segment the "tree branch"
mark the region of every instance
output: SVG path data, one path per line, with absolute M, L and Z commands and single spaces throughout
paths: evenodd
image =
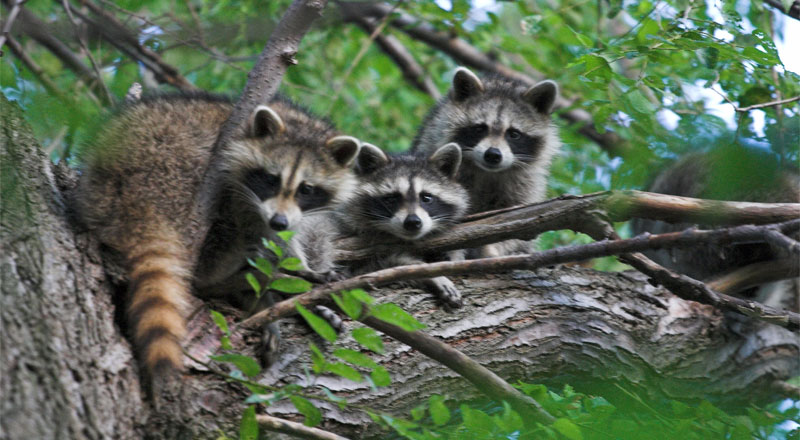
M 380 33 L 375 36 L 375 41 L 381 49 L 395 64 L 399 68 L 407 82 L 436 100 L 440 99 L 442 95 L 429 76 L 426 72 L 404 45 L 395 37 Z M 375 31 L 377 26 L 373 20 L 365 16 L 350 14 L 343 14 L 343 18 L 347 21 L 352 21 L 362 29 L 367 35 L 372 35 Z M 337 1 L 341 8 L 342 3 Z
M 496 272 L 524 269 L 530 270 L 545 266 L 600 257 L 654 249 L 695 246 L 699 243 L 708 244 L 727 244 L 744 241 L 764 241 L 764 231 L 777 226 L 783 232 L 792 232 L 800 229 L 800 220 L 794 220 L 778 225 L 756 226 L 749 225 L 724 229 L 706 230 L 689 229 L 685 231 L 655 235 L 645 234 L 626 240 L 600 241 L 584 245 L 557 248 L 526 255 L 499 257 L 453 262 L 443 262 L 402 266 L 377 271 L 317 287 L 311 291 L 280 302 L 243 321 L 240 325 L 253 328 L 295 314 L 295 304 L 298 303 L 306 307 L 328 301 L 330 293 L 359 288 L 369 288 L 393 282 L 433 277 Z M 800 314 L 789 311 L 781 311 L 750 301 L 742 300 L 710 291 L 705 285 L 690 278 L 677 275 L 651 262 L 637 258 L 633 265 L 672 291 L 681 298 L 713 305 L 725 309 L 747 314 L 793 330 L 800 329 Z M 585 224 L 581 230 L 593 235 L 608 234 L 608 231 L 599 231 L 596 225 Z
M 563 229 L 580 230 L 593 220 L 593 211 L 604 211 L 611 221 L 625 221 L 634 218 L 646 218 L 675 223 L 700 223 L 706 225 L 758 224 L 773 223 L 800 218 L 800 204 L 785 203 L 777 204 L 742 202 L 723 202 L 637 191 L 609 191 L 579 196 L 568 195 L 535 204 L 513 207 L 486 213 L 480 213 L 467 217 L 467 221 L 421 243 L 411 243 L 399 241 L 377 244 L 369 249 L 360 248 L 357 240 L 346 238 L 337 241 L 337 261 L 360 261 L 388 252 L 396 252 L 402 250 L 439 252 L 480 246 L 512 238 L 530 240 L 545 231 Z
M 293 437 L 314 440 L 348 440 L 348 437 L 343 437 L 328 431 L 313 427 L 309 427 L 299 423 L 263 414 L 257 414 L 256 420 L 261 428 L 271 431 L 288 434 Z
M 784 14 L 788 16 L 797 20 L 800 20 L 800 1 L 795 0 L 791 4 L 788 10 L 785 9 L 784 4 L 781 0 L 767 0 L 763 1 L 770 6 L 777 9 Z
M 399 11 L 391 23 L 395 27 L 401 30 L 416 40 L 421 41 L 447 54 L 460 63 L 482 71 L 496 73 L 522 82 L 526 84 L 533 85 L 537 80 L 507 67 L 499 63 L 464 40 L 456 37 L 447 32 L 439 31 L 429 24 L 425 23 L 410 15 Z M 579 132 L 595 142 L 612 155 L 624 155 L 631 147 L 616 134 L 611 132 L 600 133 L 594 129 L 591 113 L 580 109 L 572 109 L 559 112 L 559 116 L 568 121 L 580 125 Z M 360 2 L 341 2 L 340 7 L 346 20 L 355 21 L 352 17 L 363 16 L 381 19 L 389 14 L 392 6 L 382 3 Z M 556 108 L 566 108 L 572 105 L 568 100 L 560 96 L 556 103 Z
M 764 103 L 752 105 L 742 108 L 740 108 L 734 105 L 735 111 L 738 112 L 746 112 L 751 110 L 758 109 L 775 106 L 781 106 L 781 105 L 797 101 L 800 101 L 800 96 L 795 96 L 795 97 Z
M 800 243 L 797 241 L 776 230 L 767 230 L 764 234 L 766 242 L 778 253 L 788 254 L 788 256 L 800 256 Z
M 65 102 L 70 102 L 65 95 L 36 62 L 27 55 L 21 45 L 12 37 L 8 35 L 7 42 L 9 48 L 16 58 L 20 60 L 39 80 L 48 92 L 54 96 Z
M 102 90 L 105 102 L 113 104 L 114 100 L 108 88 L 103 79 L 97 63 L 88 47 L 80 28 L 79 24 L 72 14 L 72 9 L 69 0 L 61 0 L 61 4 L 66 13 L 69 20 L 72 23 L 75 37 L 84 53 L 88 59 L 97 79 L 99 87 Z
M 20 11 L 21 7 L 25 0 L 16 0 L 13 5 L 3 25 L 2 32 L 0 35 L 0 58 L 4 55 L 2 48 L 5 44 L 9 36 L 11 28 L 17 16 Z
M 706 281 L 706 283 L 711 290 L 727 294 L 734 294 L 746 289 L 762 284 L 790 278 L 795 278 L 800 277 L 800 266 L 798 266 L 796 259 L 784 259 L 775 261 L 759 262 L 739 268 L 727 273 Z
M 551 424 L 555 419 L 532 398 L 523 394 L 494 373 L 450 345 L 420 331 L 408 332 L 397 326 L 373 317 L 365 317 L 359 321 L 403 343 L 448 367 L 466 379 L 487 396 L 495 400 L 506 401 L 521 415 L 526 422 L 533 421 L 545 424 Z

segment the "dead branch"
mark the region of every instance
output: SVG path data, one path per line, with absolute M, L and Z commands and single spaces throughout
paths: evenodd
M 93 70 L 84 64 L 80 57 L 76 54 L 65 44 L 59 39 L 49 32 L 50 26 L 41 20 L 34 14 L 22 6 L 14 29 L 28 36 L 46 48 L 71 70 L 92 90 L 97 91 L 100 86 L 99 79 Z M 94 101 L 100 101 L 90 90 L 90 95 Z M 8 0 L 3 0 L 3 4 L 8 6 Z
M 745 266 L 714 278 L 706 282 L 709 288 L 720 293 L 733 294 L 755 286 L 770 282 L 778 281 L 783 279 L 800 277 L 800 266 L 795 259 L 783 259 L 774 261 L 760 262 Z
M 616 255 L 653 249 L 695 246 L 699 243 L 724 245 L 737 242 L 764 241 L 763 232 L 769 228 L 778 227 L 784 232 L 792 232 L 800 228 L 800 220 L 794 220 L 779 225 L 757 226 L 748 225 L 724 229 L 706 230 L 690 229 L 686 231 L 655 235 L 645 234 L 626 240 L 605 240 L 584 245 L 563 247 L 526 255 L 499 257 L 453 262 L 444 262 L 403 266 L 381 270 L 321 286 L 308 292 L 280 302 L 252 316 L 240 324 L 246 327 L 256 327 L 296 313 L 294 304 L 298 303 L 306 307 L 327 301 L 330 294 L 344 290 L 377 286 L 393 282 L 416 279 L 477 273 L 489 273 L 522 269 L 532 270 L 540 267 L 612 255 Z M 632 265 L 672 291 L 681 298 L 712 305 L 756 317 L 792 330 L 800 329 L 800 314 L 789 311 L 782 311 L 751 301 L 747 301 L 710 291 L 706 286 L 696 280 L 675 274 L 648 260 L 636 258 Z M 597 224 L 586 223 L 580 230 L 596 236 L 611 233 L 606 230 L 598 231 Z
M 4 56 L 3 55 L 2 47 L 4 46 L 9 36 L 11 28 L 17 16 L 20 11 L 21 7 L 25 0 L 16 0 L 13 5 L 3 25 L 2 33 L 0 33 L 0 57 Z
M 410 243 L 399 241 L 377 244 L 369 250 L 359 248 L 355 240 L 345 238 L 337 242 L 337 259 L 343 261 L 361 261 L 386 252 L 402 250 L 418 251 L 423 250 L 436 252 L 475 247 L 512 238 L 531 239 L 546 231 L 564 229 L 581 230 L 592 222 L 596 211 L 600 211 L 612 221 L 625 221 L 635 217 L 660 220 L 672 223 L 700 223 L 704 225 L 723 225 L 775 223 L 800 218 L 800 204 L 784 203 L 777 204 L 742 202 L 722 202 L 636 191 L 611 191 L 578 196 L 564 196 L 531 205 L 514 207 L 470 216 L 467 221 L 442 234 L 420 243 Z
M 765 240 L 773 249 L 777 254 L 785 254 L 789 256 L 800 256 L 800 243 L 797 241 L 776 230 L 768 230 L 764 232 Z
M 756 104 L 741 108 L 734 106 L 736 112 L 747 112 L 751 110 L 783 105 L 789 103 L 794 102 L 800 100 L 800 96 L 795 96 L 795 97 L 784 99 L 780 99 L 776 101 L 769 102 L 758 104 Z
M 88 59 L 97 79 L 100 88 L 107 103 L 112 103 L 115 101 L 103 79 L 97 62 L 89 49 L 84 37 L 83 33 L 78 22 L 72 14 L 72 8 L 68 0 L 61 0 L 61 4 L 66 13 L 69 20 L 73 27 L 75 37 L 87 59 Z
M 391 59 L 400 70 L 408 83 L 437 100 L 441 98 L 441 94 L 427 73 L 403 44 L 394 36 L 380 33 L 375 35 L 375 41 L 383 52 Z M 373 19 L 361 15 L 343 14 L 343 18 L 353 22 L 369 35 L 373 34 L 378 26 Z M 341 6 L 342 2 L 336 2 Z
M 148 48 L 141 45 L 136 36 L 127 26 L 118 20 L 115 16 L 91 1 L 81 0 L 81 5 L 86 6 L 97 19 L 93 19 L 77 9 L 71 11 L 94 29 L 108 42 L 133 59 L 139 62 L 152 72 L 158 82 L 171 85 L 181 90 L 188 91 L 196 90 L 196 87 L 183 77 L 178 69 L 163 61 L 160 55 Z
M 433 26 L 405 13 L 399 11 L 390 23 L 413 38 L 441 51 L 447 54 L 460 63 L 482 71 L 496 73 L 522 82 L 531 85 L 538 81 L 534 78 L 511 69 L 496 61 L 476 48 L 466 41 L 446 32 L 436 30 Z M 631 147 L 614 132 L 599 133 L 594 127 L 591 114 L 581 109 L 571 109 L 565 111 L 557 112 L 559 116 L 570 122 L 581 125 L 579 132 L 599 145 L 611 154 L 616 156 L 623 155 Z M 361 2 L 341 2 L 340 7 L 346 20 L 355 20 L 348 17 L 363 16 L 381 19 L 391 13 L 392 6 L 383 3 Z M 568 108 L 573 104 L 563 97 L 559 97 L 556 103 L 556 108 Z
M 288 434 L 293 437 L 314 440 L 348 440 L 348 437 L 343 437 L 328 431 L 313 427 L 309 427 L 299 423 L 263 414 L 257 414 L 256 420 L 260 427 L 266 430 Z
M 20 44 L 13 37 L 9 36 L 7 38 L 7 43 L 9 48 L 16 58 L 20 60 L 39 80 L 48 92 L 54 96 L 67 103 L 68 99 L 58 87 L 35 61 L 29 57 Z

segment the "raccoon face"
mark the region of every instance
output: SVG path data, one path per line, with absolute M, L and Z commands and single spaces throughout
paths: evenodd
M 486 171 L 497 172 L 506 170 L 513 166 L 536 161 L 549 133 L 549 115 L 558 93 L 557 85 L 551 81 L 543 81 L 525 90 L 513 83 L 493 80 L 485 84 L 469 70 L 461 68 L 456 72 L 449 98 L 452 102 L 452 123 L 449 128 L 448 140 L 461 145 L 465 159 Z
M 266 225 L 273 231 L 281 231 L 294 228 L 305 213 L 330 208 L 332 204 L 340 202 L 352 192 L 355 179 L 350 169 L 360 148 L 360 141 L 348 136 L 334 136 L 310 145 L 309 140 L 290 132 L 303 129 L 285 124 L 276 111 L 269 107 L 261 106 L 254 111 L 247 127 L 248 137 L 233 143 L 226 156 L 233 185 L 241 200 L 252 210 L 258 213 Z
M 389 157 L 380 149 L 370 144 L 364 144 L 358 158 L 357 171 L 362 177 L 359 192 L 354 198 L 354 206 L 346 214 L 355 216 L 352 220 L 360 230 L 375 229 L 409 241 L 420 239 L 430 233 L 438 231 L 463 216 L 467 208 L 467 192 L 454 180 L 461 161 L 461 151 L 457 144 L 451 143 L 442 147 L 427 158 L 409 155 Z

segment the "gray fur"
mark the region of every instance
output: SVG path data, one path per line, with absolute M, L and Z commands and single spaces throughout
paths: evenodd
M 557 129 L 552 123 L 549 113 L 558 94 L 557 85 L 551 81 L 543 81 L 530 87 L 518 82 L 499 77 L 479 78 L 464 68 L 458 68 L 451 91 L 429 112 L 414 141 L 412 149 L 427 155 L 448 142 L 459 142 L 463 152 L 463 160 L 457 180 L 469 191 L 471 203 L 470 213 L 480 212 L 542 201 L 545 197 L 550 164 L 560 147 Z M 525 154 L 512 152 L 507 137 L 510 127 L 539 140 L 538 147 Z M 529 251 L 529 243 L 514 240 L 482 248 L 479 253 L 482 257 Z M 471 146 L 459 141 L 459 129 L 485 123 L 488 132 L 477 145 Z M 497 169 L 487 167 L 483 158 L 489 148 L 496 148 L 502 153 L 503 161 Z
M 369 248 L 375 245 L 401 241 L 413 242 L 426 239 L 441 232 L 459 220 L 468 211 L 468 194 L 455 179 L 461 159 L 460 150 L 455 144 L 446 145 L 426 157 L 420 154 L 408 154 L 396 156 L 388 156 L 375 146 L 364 144 L 358 159 L 357 168 L 360 180 L 354 195 L 334 213 L 342 234 L 358 237 L 362 248 Z M 393 266 L 445 260 L 452 258 L 448 255 L 403 252 L 378 256 L 353 268 L 358 274 Z M 431 290 L 450 307 L 460 307 L 462 303 L 460 293 L 450 280 L 444 276 L 415 283 Z M 403 221 L 413 215 L 420 217 L 421 225 L 420 230 L 406 231 Z M 390 210 L 382 200 L 393 194 L 399 198 Z M 423 202 L 427 195 L 433 196 L 430 202 Z

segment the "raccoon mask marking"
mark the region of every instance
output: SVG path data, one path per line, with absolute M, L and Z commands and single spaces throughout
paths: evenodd
M 365 143 L 357 161 L 357 171 L 361 177 L 361 187 L 354 198 L 349 223 L 361 230 L 373 229 L 409 241 L 420 239 L 431 233 L 437 232 L 463 215 L 467 208 L 467 196 L 465 190 L 454 181 L 461 161 L 461 150 L 456 144 L 451 143 L 442 147 L 427 158 L 417 155 L 405 155 L 390 157 L 377 147 Z
M 353 183 L 349 169 L 360 149 L 360 141 L 348 136 L 333 136 L 320 148 L 318 140 L 306 138 L 301 130 L 305 127 L 284 122 L 277 111 L 267 106 L 260 106 L 253 112 L 247 127 L 248 136 L 235 144 L 227 153 L 229 163 L 230 185 L 247 206 L 256 211 L 270 229 L 280 231 L 295 227 L 305 213 L 327 208 L 333 203 L 340 202 L 352 191 Z
M 548 129 L 547 124 L 542 124 L 543 117 L 550 113 L 558 93 L 557 85 L 551 81 L 543 81 L 525 90 L 521 93 L 516 93 L 512 83 L 492 82 L 485 86 L 482 81 L 469 70 L 460 67 L 455 74 L 452 89 L 449 97 L 458 111 L 451 122 L 451 128 L 444 136 L 447 140 L 458 143 L 464 151 L 465 158 L 473 163 L 484 171 L 495 172 L 506 170 L 518 162 L 531 163 L 536 161 L 542 149 Z

